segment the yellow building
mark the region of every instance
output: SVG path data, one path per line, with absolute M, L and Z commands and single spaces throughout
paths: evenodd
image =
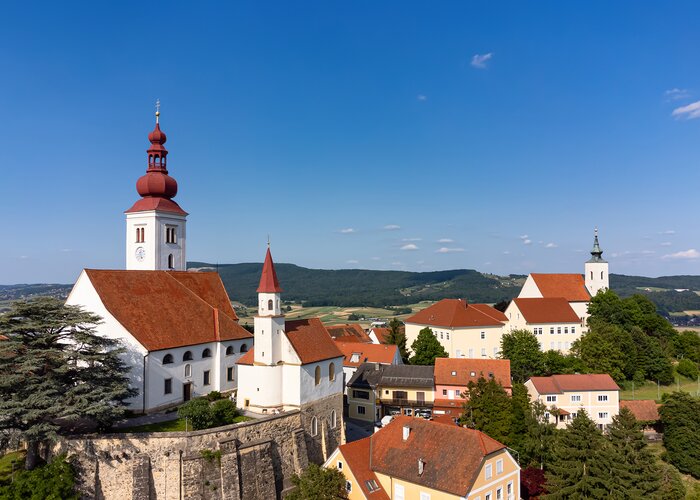
M 606 374 L 569 374 L 565 375 L 554 375 L 547 377 L 533 377 L 526 381 L 525 385 L 533 401 L 537 400 L 543 403 L 547 408 L 546 418 L 552 423 L 556 423 L 558 428 L 564 428 L 581 410 L 585 410 L 588 415 L 598 426 L 602 431 L 612 422 L 612 418 L 619 413 L 619 388 L 610 375 Z
M 324 467 L 337 467 L 345 476 L 349 500 L 372 499 L 421 500 L 465 499 L 470 500 L 514 500 L 519 498 L 520 467 L 503 445 L 477 430 L 463 428 L 455 425 L 401 416 L 397 418 L 370 437 L 340 446 L 325 463 Z
M 429 327 L 437 339 L 451 358 L 497 358 L 500 350 L 500 344 L 507 318 L 503 313 L 486 304 L 468 304 L 466 300 L 458 299 L 444 299 L 413 315 L 405 320 L 406 344 L 409 348 L 415 340 L 422 329 Z

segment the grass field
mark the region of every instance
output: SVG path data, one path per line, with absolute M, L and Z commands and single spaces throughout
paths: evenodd
M 182 432 L 186 431 L 186 422 L 184 418 L 179 418 L 175 420 L 164 422 L 144 425 L 120 429 L 119 432 L 131 432 L 135 433 L 146 432 Z M 252 418 L 241 415 L 234 420 L 234 423 L 238 423 L 250 420 Z M 191 423 L 187 429 L 191 431 L 192 430 Z
M 631 383 L 624 384 L 623 390 L 620 391 L 620 400 L 635 400 L 652 399 L 660 403 L 660 397 L 664 394 L 676 391 L 680 388 L 681 391 L 687 392 L 695 396 L 699 396 L 698 389 L 698 381 L 689 379 L 685 377 L 680 377 L 679 384 L 678 382 L 668 386 L 663 386 L 657 387 L 657 384 L 653 382 L 646 382 L 643 386 L 636 385 L 633 391 Z
M 10 480 L 12 475 L 12 470 L 16 471 L 21 470 L 24 466 L 24 462 L 26 454 L 24 450 L 12 452 L 0 457 L 0 484 Z

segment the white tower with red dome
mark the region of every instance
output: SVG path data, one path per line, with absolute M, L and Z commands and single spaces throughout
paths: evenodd
M 172 199 L 177 193 L 177 181 L 168 175 L 167 164 L 167 151 L 164 146 L 167 139 L 165 133 L 161 131 L 159 124 L 160 110 L 156 110 L 156 127 L 148 136 L 151 145 L 148 151 L 148 167 L 145 175 L 139 178 L 136 185 L 137 191 L 141 197 L 126 213 L 126 270 L 186 270 L 186 218 L 188 214 Z

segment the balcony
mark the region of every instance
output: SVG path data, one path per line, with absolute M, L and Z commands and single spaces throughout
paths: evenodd
M 383 405 L 406 407 L 404 406 L 413 407 L 432 408 L 434 403 L 430 401 L 420 400 L 413 400 L 401 398 L 394 398 L 384 397 L 380 400 Z

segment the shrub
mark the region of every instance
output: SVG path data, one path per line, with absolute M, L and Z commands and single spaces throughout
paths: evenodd
M 204 398 L 196 398 L 182 405 L 178 410 L 179 417 L 188 419 L 194 430 L 200 430 L 209 428 L 215 426 L 215 419 L 208 400 Z
M 683 359 L 677 364 L 676 370 L 678 374 L 692 379 L 697 379 L 699 374 L 698 368 L 697 364 L 689 359 Z
M 217 401 L 211 405 L 211 409 L 214 421 L 216 426 L 228 425 L 234 423 L 235 419 L 241 414 L 233 402 L 227 399 L 223 399 L 218 401 Z
M 212 391 L 205 396 L 208 401 L 215 401 L 219 400 L 223 397 L 219 391 Z
M 50 464 L 38 467 L 31 471 L 21 471 L 15 477 L 14 482 L 6 486 L 0 486 L 0 498 L 11 500 L 42 500 L 46 499 L 65 500 L 79 499 L 75 489 L 75 475 L 72 465 L 66 459 L 65 455 L 60 455 Z

